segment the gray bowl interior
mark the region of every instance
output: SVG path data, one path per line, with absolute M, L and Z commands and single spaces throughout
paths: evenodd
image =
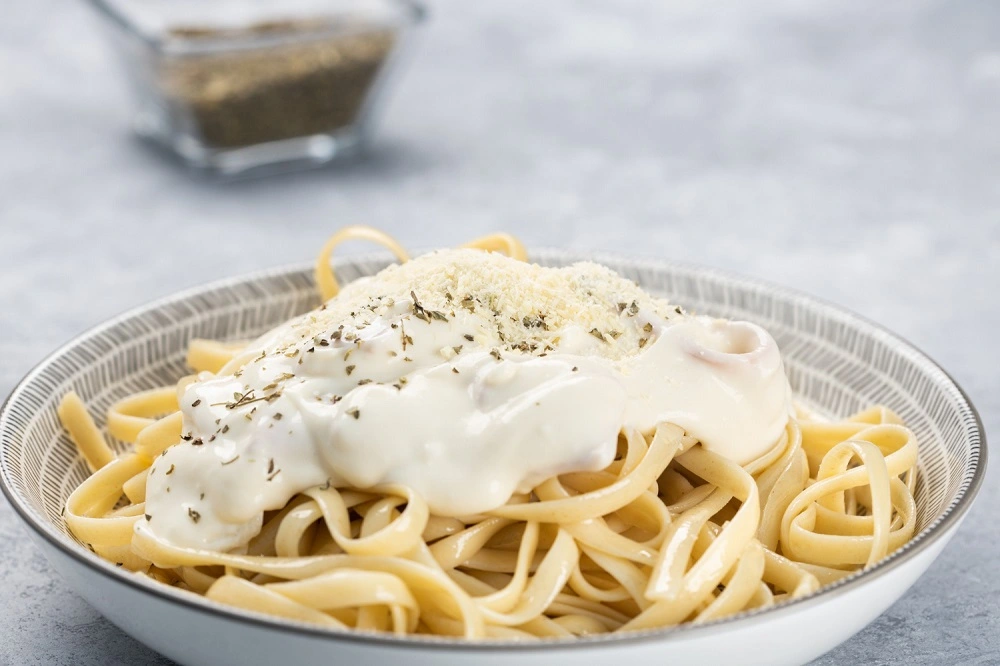
M 782 349 L 790 381 L 798 399 L 830 416 L 843 416 L 876 403 L 887 405 L 901 416 L 920 440 L 919 477 L 916 493 L 918 536 L 906 548 L 933 537 L 936 525 L 948 515 L 964 512 L 984 473 L 986 451 L 977 414 L 960 388 L 932 361 L 898 337 L 850 313 L 790 290 L 691 266 L 624 259 L 610 256 L 584 257 L 553 251 L 534 253 L 531 259 L 548 266 L 593 257 L 648 289 L 698 313 L 752 320 L 771 331 Z M 32 371 L 10 397 L 0 417 L 0 471 L 11 501 L 36 528 L 89 558 L 96 558 L 68 534 L 60 515 L 68 494 L 87 476 L 86 465 L 58 423 L 55 405 L 70 388 L 80 393 L 101 426 L 107 406 L 133 391 L 171 384 L 188 371 L 184 365 L 185 346 L 191 338 L 237 339 L 252 337 L 318 304 L 309 269 L 299 267 L 270 271 L 185 292 L 122 315 L 62 347 Z M 338 273 L 345 280 L 372 273 L 389 263 L 382 257 L 339 262 Z

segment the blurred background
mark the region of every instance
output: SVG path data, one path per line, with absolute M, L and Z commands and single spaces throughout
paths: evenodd
M 132 106 L 120 63 L 94 10 L 82 2 L 36 0 L 6 5 L 0 28 L 0 396 L 49 351 L 82 330 L 134 305 L 207 281 L 271 266 L 310 261 L 327 236 L 344 224 L 368 224 L 384 229 L 412 248 L 453 245 L 497 230 L 513 231 L 529 245 L 621 252 L 714 266 L 789 285 L 846 306 L 901 334 L 934 357 L 969 391 L 991 434 L 1000 433 L 1000 358 L 995 341 L 1000 322 L 1000 3 L 964 1 L 757 0 L 569 1 L 430 0 L 428 15 L 401 52 L 367 150 L 319 169 L 240 179 L 210 177 L 185 167 L 131 134 Z M 961 532 L 910 594 L 861 634 L 820 663 L 995 663 L 1000 657 L 996 551 L 1000 530 L 990 516 L 998 501 L 994 472 Z M 52 575 L 5 503 L 0 506 L 0 617 L 0 663 L 157 663 L 157 657 L 100 618 Z

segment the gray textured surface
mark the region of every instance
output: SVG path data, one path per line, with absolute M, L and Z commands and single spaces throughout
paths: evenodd
M 1000 355 L 995 339 L 1000 326 L 1000 218 L 1000 4 L 986 2 L 722 1 L 624 2 L 440 2 L 386 114 L 378 149 L 363 163 L 291 177 L 223 186 L 198 183 L 128 137 L 124 95 L 112 61 L 82 4 L 39 0 L 6 5 L 0 28 L 0 394 L 6 394 L 31 365 L 69 336 L 130 306 L 211 279 L 311 257 L 323 238 L 342 223 L 363 222 L 386 228 L 411 246 L 447 244 L 498 229 L 515 230 L 531 244 L 620 251 L 697 261 L 793 285 L 859 311 L 899 332 L 939 360 L 971 394 L 993 436 L 1000 432 Z M 1000 599 L 997 473 L 990 473 L 977 506 L 941 558 L 906 597 L 854 639 L 819 663 L 994 663 L 1000 661 Z M 167 663 L 101 619 L 52 573 L 6 504 L 0 503 L 0 664 L 64 664 Z

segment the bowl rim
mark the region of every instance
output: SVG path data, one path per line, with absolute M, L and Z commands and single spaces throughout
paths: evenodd
M 86 0 L 96 13 L 113 26 L 141 43 L 158 54 L 176 56 L 222 53 L 294 44 L 339 37 L 346 34 L 365 33 L 380 29 L 391 29 L 397 31 L 419 24 L 427 19 L 428 10 L 421 0 L 385 0 L 397 13 L 393 20 L 369 23 L 359 22 L 354 26 L 333 25 L 286 34 L 259 36 L 200 38 L 196 39 L 180 36 L 168 36 L 163 33 L 144 30 L 136 21 L 128 9 L 110 0 Z
M 962 419 L 970 446 L 970 462 L 954 498 L 933 521 L 899 549 L 872 566 L 858 571 L 806 596 L 696 625 L 690 623 L 626 633 L 542 640 L 528 643 L 497 639 L 470 640 L 458 637 L 408 636 L 327 628 L 225 605 L 120 569 L 78 544 L 74 545 L 47 520 L 39 520 L 14 488 L 8 470 L 5 442 L 17 430 L 10 422 L 10 411 L 28 385 L 67 351 L 130 319 L 207 293 L 274 278 L 311 277 L 314 264 L 301 262 L 249 272 L 184 289 L 127 310 L 77 334 L 42 359 L 19 381 L 0 407 L 0 490 L 23 522 L 58 551 L 111 581 L 191 611 L 213 615 L 224 620 L 247 623 L 266 629 L 337 642 L 342 640 L 379 648 L 466 651 L 473 653 L 602 649 L 720 633 L 764 619 L 773 618 L 820 604 L 853 590 L 907 563 L 941 539 L 961 522 L 981 488 L 988 464 L 988 448 L 982 419 L 965 390 L 947 371 L 912 343 L 878 323 L 830 301 L 784 285 L 694 263 L 616 253 L 539 248 L 529 251 L 530 261 L 590 261 L 658 272 L 679 272 L 722 281 L 813 307 L 819 307 L 823 314 L 861 328 L 937 376 L 934 383 L 945 386 L 972 420 Z M 366 265 L 392 257 L 382 252 L 334 259 L 335 269 L 362 268 Z

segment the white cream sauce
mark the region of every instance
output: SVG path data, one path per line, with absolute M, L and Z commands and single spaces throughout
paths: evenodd
M 297 492 L 326 483 L 363 489 L 390 482 L 411 487 L 439 515 L 468 515 L 487 511 L 558 473 L 601 470 L 613 460 L 619 431 L 624 425 L 647 432 L 663 421 L 678 424 L 710 450 L 744 464 L 766 452 L 779 437 L 791 412 L 790 392 L 776 343 L 763 329 L 753 324 L 682 315 L 666 319 L 645 309 L 621 314 L 621 327 L 631 327 L 646 341 L 635 354 L 612 360 L 597 353 L 607 342 L 573 324 L 550 333 L 553 350 L 534 354 L 505 348 L 485 316 L 458 307 L 445 318 L 415 318 L 413 300 L 398 300 L 366 321 L 351 323 L 302 340 L 291 322 L 274 330 L 252 347 L 260 352 L 234 374 L 205 377 L 187 387 L 181 400 L 186 440 L 168 449 L 154 464 L 148 482 L 146 510 L 151 519 L 138 526 L 175 545 L 225 551 L 244 546 L 261 528 L 263 511 L 282 508 Z

